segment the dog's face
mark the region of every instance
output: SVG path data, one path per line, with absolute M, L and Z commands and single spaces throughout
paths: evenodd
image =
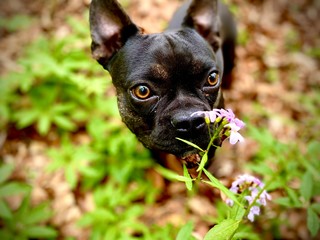
M 210 139 L 208 127 L 203 117 L 191 114 L 197 111 L 208 111 L 214 108 L 221 108 L 223 104 L 223 99 L 220 87 L 221 83 L 223 68 L 221 53 L 215 41 L 209 41 L 203 37 L 198 24 L 196 29 L 192 27 L 185 27 L 177 30 L 156 34 L 142 34 L 115 1 L 92 1 L 90 17 L 93 42 L 92 49 L 93 55 L 110 73 L 117 92 L 118 105 L 122 119 L 130 129 L 147 148 L 174 154 L 181 158 L 192 159 L 196 150 L 192 147 L 176 139 L 181 138 L 189 141 L 206 150 Z M 210 39 L 217 39 L 216 35 L 205 32 Z M 197 10 L 189 10 L 189 16 Z M 196 22 L 192 21 L 193 27 Z M 215 28 L 211 25 L 210 30 Z

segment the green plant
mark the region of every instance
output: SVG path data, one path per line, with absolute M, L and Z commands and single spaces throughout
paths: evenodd
M 292 209 L 301 209 L 307 212 L 307 226 L 312 236 L 314 236 L 319 232 L 320 224 L 320 218 L 319 203 L 316 202 L 316 197 L 320 195 L 320 173 L 320 164 L 318 158 L 320 151 L 318 147 L 320 142 L 315 140 L 309 142 L 307 146 L 307 151 L 303 151 L 298 145 L 294 143 L 286 144 L 282 143 L 273 137 L 267 130 L 254 128 L 249 128 L 250 134 L 261 146 L 254 159 L 253 163 L 247 165 L 248 168 L 261 175 L 266 179 L 272 179 L 272 183 L 269 185 L 270 190 L 280 190 L 284 195 L 274 200 L 276 203 L 285 208 Z M 292 183 L 298 180 L 300 187 L 294 187 Z M 278 224 L 288 224 L 286 219 L 279 219 L 283 220 Z
M 213 239 L 258 239 L 265 234 L 260 230 L 259 236 L 255 233 L 253 228 L 244 221 L 246 215 L 250 221 L 254 220 L 254 215 L 260 215 L 259 205 L 265 205 L 270 196 L 266 193 L 265 188 L 269 191 L 277 191 L 282 193 L 284 197 L 279 197 L 272 201 L 280 205 L 273 207 L 274 214 L 280 214 L 286 209 L 300 209 L 306 212 L 307 226 L 313 238 L 318 234 L 320 226 L 319 209 L 319 204 L 316 200 L 320 193 L 320 174 L 320 164 L 317 157 L 320 155 L 319 145 L 319 141 L 311 141 L 308 145 L 307 151 L 303 151 L 298 145 L 293 143 L 285 144 L 274 138 L 268 130 L 249 127 L 249 135 L 258 142 L 261 146 L 254 159 L 251 164 L 246 164 L 246 168 L 259 175 L 265 180 L 267 184 L 263 185 L 260 180 L 251 176 L 247 175 L 240 176 L 232 185 L 229 191 L 220 182 L 203 167 L 207 159 L 206 154 L 208 150 L 203 150 L 188 141 L 182 140 L 186 143 L 198 149 L 202 152 L 202 158 L 198 168 L 198 177 L 191 178 L 185 165 L 182 177 L 168 170 L 158 167 L 157 170 L 164 176 L 170 179 L 185 182 L 187 190 L 193 190 L 193 184 L 198 184 L 199 181 L 207 184 L 218 189 L 227 196 L 227 202 L 229 206 L 224 205 L 224 209 L 220 211 L 220 216 L 214 220 L 216 225 L 205 235 L 204 239 L 208 240 Z M 209 122 L 220 123 L 220 127 L 215 127 L 214 133 L 208 146 L 210 146 L 220 134 L 225 125 L 224 120 L 233 115 L 225 114 L 223 110 L 214 110 L 203 115 Z M 263 231 L 266 232 L 273 228 L 273 236 L 278 237 L 279 229 L 281 225 L 287 224 L 287 221 L 279 216 L 280 222 L 272 221 L 264 227 Z M 184 235 L 190 232 L 191 225 L 183 227 L 178 234 Z M 201 174 L 203 171 L 209 181 L 202 179 Z M 298 181 L 301 186 L 297 187 L 290 184 Z M 236 193 L 235 197 L 231 192 Z M 228 133 L 224 133 L 228 137 Z
M 52 215 L 48 203 L 43 203 L 36 206 L 31 206 L 30 199 L 31 187 L 27 184 L 15 181 L 10 181 L 10 177 L 14 169 L 13 165 L 7 164 L 2 164 L 0 167 L 0 227 L 1 225 L 0 234 L 0 239 L 16 239 L 20 240 L 33 238 L 50 239 L 57 236 L 57 231 L 49 226 L 45 226 L 44 224 Z M 8 204 L 8 202 L 12 196 L 21 196 L 22 199 L 18 209 L 11 209 Z
M 4 29 L 10 32 L 14 32 L 21 29 L 26 28 L 32 24 L 33 20 L 30 16 L 27 15 L 17 14 L 8 18 L 0 16 L 0 28 L 3 29 Z
M 142 204 L 132 204 L 133 202 L 143 198 L 146 193 L 146 189 L 144 184 L 134 185 L 129 190 L 127 185 L 122 185 L 110 179 L 107 184 L 96 188 L 94 192 L 95 209 L 83 216 L 79 223 L 82 226 L 86 227 L 90 226 L 92 230 L 91 239 L 131 239 L 134 235 L 143 233 L 143 232 L 147 231 L 147 227 L 137 219 L 144 213 L 144 208 Z
M 69 19 L 69 24 L 74 31 L 72 36 L 65 38 L 53 38 L 43 37 L 32 43 L 25 51 L 24 55 L 18 62 L 20 66 L 20 71 L 14 72 L 7 75 L 1 82 L 1 88 L 0 93 L 3 104 L 0 108 L 1 117 L 4 123 L 3 128 L 7 122 L 15 122 L 19 129 L 34 125 L 36 129 L 41 135 L 47 134 L 53 125 L 64 131 L 74 131 L 88 118 L 88 114 L 92 108 L 90 99 L 95 95 L 102 96 L 111 77 L 107 76 L 103 78 L 96 75 L 98 67 L 93 61 L 88 61 L 90 57 L 88 46 L 81 44 L 89 36 L 87 28 L 80 27 L 79 22 L 73 19 Z

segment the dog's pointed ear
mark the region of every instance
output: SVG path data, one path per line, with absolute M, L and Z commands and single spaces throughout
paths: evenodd
M 139 29 L 131 20 L 116 0 L 92 0 L 90 7 L 90 28 L 92 41 L 91 48 L 93 58 L 97 60 L 104 68 L 107 68 L 108 62 L 117 51 L 124 45 L 128 38 L 138 33 Z
M 219 48 L 221 43 L 220 32 L 220 19 L 218 13 L 218 4 L 217 0 L 192 0 L 191 4 L 188 9 L 187 14 L 184 20 L 182 25 L 186 27 L 190 27 L 196 30 L 212 47 L 215 52 Z

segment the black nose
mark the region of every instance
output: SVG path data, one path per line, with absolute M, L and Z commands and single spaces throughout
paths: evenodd
M 204 128 L 206 124 L 204 119 L 203 116 L 195 115 L 192 116 L 192 115 L 180 113 L 174 115 L 171 120 L 171 123 L 174 127 L 178 133 L 188 133 L 195 132 L 199 130 Z

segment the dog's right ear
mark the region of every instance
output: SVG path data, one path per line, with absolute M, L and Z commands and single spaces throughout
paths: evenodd
M 124 45 L 128 38 L 138 33 L 139 29 L 131 20 L 116 0 L 92 0 L 90 7 L 90 28 L 92 41 L 91 48 L 93 58 L 96 59 L 106 70 L 109 61 L 116 52 Z
M 218 13 L 218 0 L 192 0 L 192 1 L 187 11 L 187 14 L 183 22 L 183 26 L 194 28 L 212 47 L 214 51 L 217 51 L 221 44 L 220 31 L 220 19 Z

